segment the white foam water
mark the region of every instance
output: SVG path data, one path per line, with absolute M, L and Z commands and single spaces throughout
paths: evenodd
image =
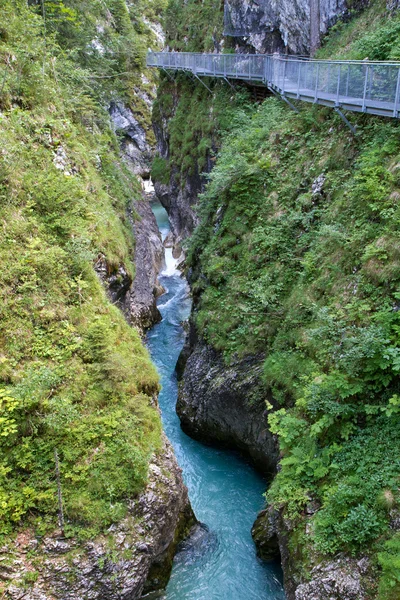
M 167 276 L 165 277 L 171 276 L 180 275 L 180 272 L 177 267 L 179 260 L 173 257 L 172 248 L 165 248 L 165 266 L 161 273 L 161 276 Z

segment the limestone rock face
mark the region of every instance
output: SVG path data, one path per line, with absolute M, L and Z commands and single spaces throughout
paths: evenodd
M 308 55 L 310 51 L 310 0 L 227 0 L 225 27 L 226 33 L 239 35 L 238 44 L 243 47 L 261 53 L 271 53 L 276 51 Z M 325 34 L 338 18 L 345 15 L 350 5 L 349 0 L 320 0 L 321 19 L 320 28 L 321 34 Z M 362 0 L 351 4 L 352 8 L 366 3 Z
M 203 178 L 199 175 L 193 175 L 186 178 L 183 186 L 180 186 L 172 176 L 169 184 L 155 183 L 155 189 L 157 197 L 161 203 L 168 212 L 172 231 L 177 244 L 184 239 L 191 235 L 198 223 L 198 217 L 194 209 L 197 202 L 198 195 L 203 189 Z
M 308 549 L 306 562 L 311 565 L 307 568 L 307 579 L 305 583 L 304 570 L 304 546 L 292 544 L 293 523 L 281 511 L 275 510 L 271 506 L 260 512 L 252 530 L 252 535 L 260 557 L 268 560 L 280 556 L 284 573 L 284 586 L 287 600 L 366 600 L 372 598 L 368 590 L 374 589 L 374 571 L 367 556 L 355 558 L 343 555 L 338 555 L 329 559 L 319 556 L 311 544 Z M 316 502 L 310 501 L 304 516 L 304 524 L 306 533 L 310 525 L 310 520 L 319 506 Z
M 158 275 L 164 262 L 164 250 L 159 230 L 150 203 L 151 198 L 144 194 L 141 200 L 134 201 L 132 206 L 135 216 L 131 210 L 129 215 L 135 239 L 135 251 L 134 255 L 135 275 L 133 281 L 123 265 L 119 266 L 117 270 L 110 268 L 104 255 L 100 255 L 95 264 L 95 269 L 103 283 L 112 302 L 121 308 L 130 324 L 136 326 L 142 334 L 160 320 L 161 316 L 156 305 L 156 300 L 163 290 L 158 281 Z
M 147 139 L 145 130 L 136 118 L 130 108 L 121 102 L 112 102 L 109 109 L 111 119 L 115 132 L 121 136 L 121 150 L 132 172 L 137 175 L 144 177 L 149 175 L 152 156 L 152 150 Z
M 298 586 L 294 595 L 295 600 L 364 600 L 368 597 L 362 580 L 364 572 L 368 567 L 368 562 L 366 558 L 358 561 L 347 557 L 345 558 L 338 558 L 331 561 L 322 563 L 313 569 L 311 573 L 311 581 Z
M 135 254 L 134 258 L 135 270 L 135 278 L 124 300 L 122 308 L 127 315 L 130 322 L 144 332 L 162 318 L 156 306 L 156 299 L 163 291 L 158 281 L 158 276 L 164 261 L 164 250 L 158 226 L 150 205 L 148 198 L 144 197 L 142 201 L 136 201 L 133 206 L 139 218 L 132 221 L 135 241 Z
M 277 534 L 277 516 L 276 511 L 270 509 L 266 509 L 260 512 L 252 528 L 252 536 L 257 549 L 257 553 L 260 558 L 267 561 L 281 558 Z
M 135 267 L 135 276 L 132 282 L 126 273 L 124 265 L 120 265 L 117 274 L 113 271 L 109 273 L 104 257 L 100 257 L 96 265 L 96 269 L 106 287 L 112 301 L 117 304 L 123 311 L 130 323 L 138 328 L 143 333 L 160 320 L 161 316 L 156 306 L 156 300 L 162 290 L 158 282 L 158 276 L 164 260 L 164 251 L 158 227 L 150 205 L 152 194 L 144 194 L 142 199 L 133 201 L 131 209 L 128 215 L 133 229 L 135 241 L 134 263 Z M 120 137 L 121 153 L 131 171 L 141 177 L 149 177 L 150 167 L 153 151 L 144 128 L 138 121 L 130 108 L 121 102 L 112 102 L 109 109 L 111 120 L 115 131 Z M 146 105 L 150 112 L 152 100 L 145 91 L 134 89 L 136 93 Z
M 268 428 L 265 398 L 260 378 L 263 357 L 247 357 L 228 366 L 224 363 L 223 359 L 215 350 L 201 342 L 197 342 L 186 363 L 179 391 L 177 410 L 183 430 L 191 436 L 204 442 L 217 443 L 241 449 L 249 454 L 259 468 L 270 475 L 274 474 L 277 458 L 277 453 L 275 440 Z
M 0 581 L 4 584 L 2 597 L 14 600 L 119 600 L 137 600 L 144 593 L 163 588 L 168 580 L 176 547 L 195 521 L 188 499 L 187 490 L 182 480 L 181 473 L 169 443 L 164 437 L 162 449 L 150 464 L 148 485 L 139 498 L 129 501 L 127 517 L 119 523 L 110 527 L 107 533 L 83 544 L 79 544 L 76 540 L 64 539 L 57 533 L 38 541 L 31 531 L 19 535 L 14 546 L 0 548 Z M 30 586 L 26 585 L 27 573 L 31 573 Z

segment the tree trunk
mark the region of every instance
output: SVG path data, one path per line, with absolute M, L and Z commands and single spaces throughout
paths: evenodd
M 320 33 L 320 0 L 310 0 L 310 53 L 312 57 L 320 46 L 320 40 L 321 42 Z
M 55 464 L 56 478 L 57 482 L 58 500 L 58 514 L 59 528 L 60 526 L 62 536 L 64 536 L 64 517 L 63 506 L 62 491 L 61 484 L 60 469 L 58 453 L 57 449 L 54 450 Z

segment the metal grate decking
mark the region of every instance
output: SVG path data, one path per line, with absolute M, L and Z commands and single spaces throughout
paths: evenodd
M 398 118 L 400 109 L 400 63 L 361 61 L 345 61 L 315 60 L 294 56 L 246 54 L 211 54 L 164 52 L 149 52 L 147 59 L 147 66 L 168 70 L 192 72 L 197 78 L 203 76 L 260 82 L 287 99 L 296 99 L 342 109 L 390 117 Z

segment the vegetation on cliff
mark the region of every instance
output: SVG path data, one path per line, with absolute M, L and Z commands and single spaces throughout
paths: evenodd
M 315 557 L 330 556 L 342 552 L 352 555 L 368 554 L 381 581 L 370 595 L 392 600 L 399 597 L 399 538 L 392 526 L 399 513 L 400 318 L 399 314 L 400 253 L 400 215 L 399 124 L 395 121 L 351 115 L 359 130 L 356 138 L 330 109 L 302 106 L 298 115 L 272 97 L 256 108 L 241 100 L 241 108 L 228 104 L 229 124 L 218 119 L 221 148 L 198 208 L 201 221 L 190 242 L 188 262 L 194 271 L 194 291 L 199 299 L 195 316 L 198 332 L 229 361 L 231 357 L 262 352 L 267 356 L 264 366 L 265 385 L 272 397 L 270 428 L 278 435 L 282 454 L 281 468 L 268 494 L 269 502 L 281 510 L 294 526 L 293 543 L 303 548 L 304 578 Z M 321 52 L 322 56 L 380 59 L 398 58 L 399 15 L 388 18 L 385 3 L 378 0 L 352 22 L 335 26 Z M 191 150 L 182 158 L 182 145 L 174 146 L 174 133 L 182 113 L 199 115 L 194 131 L 203 129 L 204 101 L 212 114 L 220 91 L 215 87 L 215 98 L 195 90 L 190 99 L 185 86 L 170 123 L 170 162 L 163 171 L 171 173 L 178 155 L 182 170 L 190 170 Z M 305 515 L 310 522 L 305 533 Z
M 57 490 L 53 451 L 58 450 L 67 534 L 90 536 L 124 516 L 126 501 L 145 486 L 149 457 L 161 444 L 159 416 L 151 401 L 158 388 L 158 378 L 136 330 L 130 328 L 118 310 L 108 300 L 93 267 L 99 257 L 105 257 L 110 276 L 122 265 L 130 277 L 134 276 L 132 261 L 134 243 L 127 215 L 133 195 L 139 196 L 138 184 L 119 157 L 118 141 L 110 128 L 107 109 L 110 98 L 122 99 L 137 108 L 138 119 L 145 111 L 138 98 L 136 85 L 149 88 L 150 82 L 142 82 L 145 54 L 154 37 L 146 22 L 163 3 L 127 5 L 123 0 L 85 3 L 78 0 L 32 3 L 19 0 L 0 0 L 0 207 L 2 230 L 0 245 L 1 270 L 0 275 L 0 537 L 10 535 L 21 526 L 32 526 L 38 536 L 57 527 Z
M 185 3 L 180 0 L 170 0 L 165 11 L 164 27 L 166 32 L 169 44 L 176 50 L 182 51 L 207 52 L 213 51 L 219 45 L 222 38 L 222 27 L 224 3 L 223 0 L 203 0 L 201 3 L 196 0 L 187 0 Z

